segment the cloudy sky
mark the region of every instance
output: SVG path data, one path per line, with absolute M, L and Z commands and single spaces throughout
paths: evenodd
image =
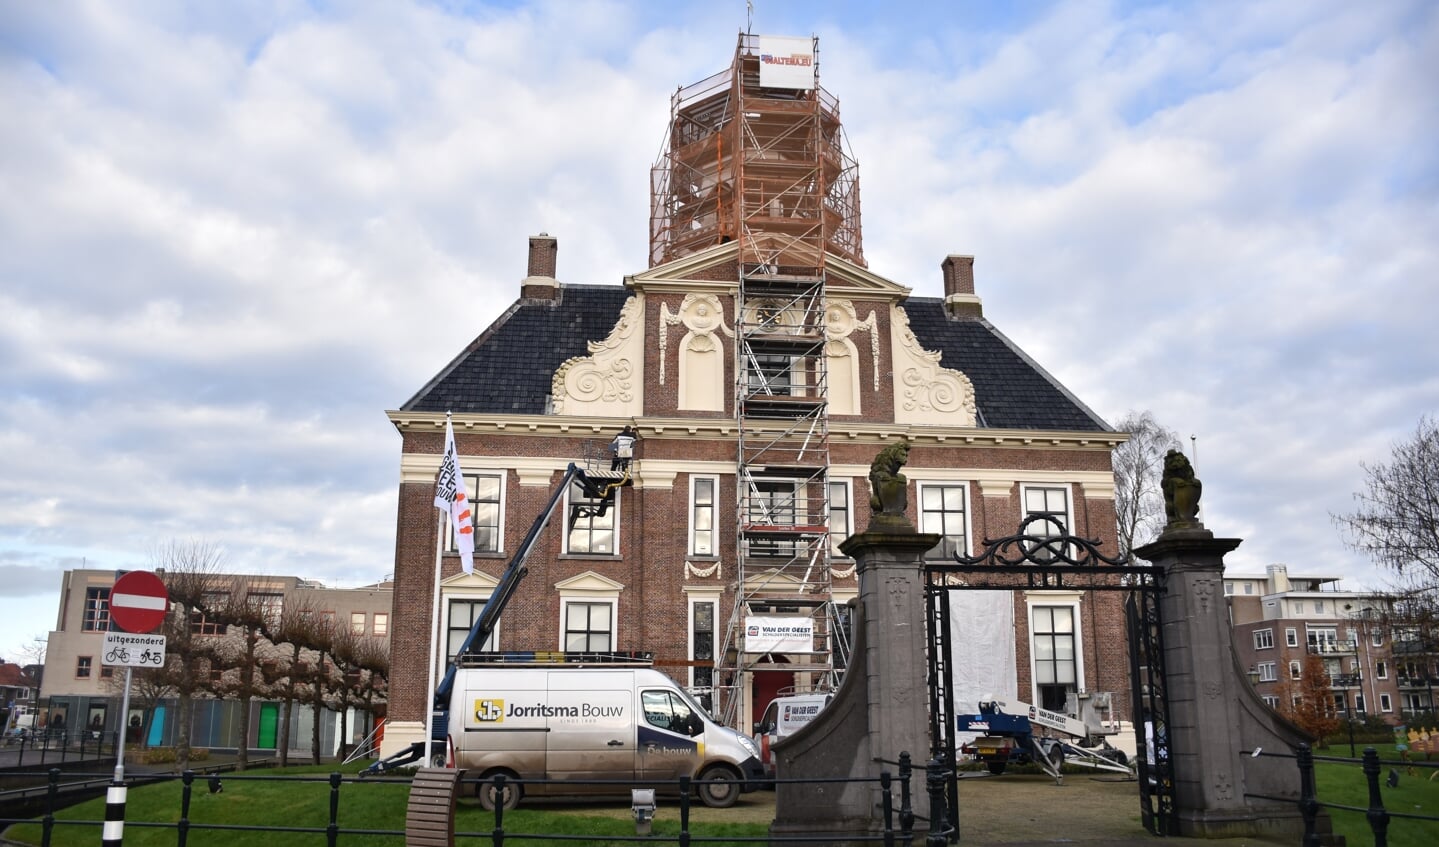
M 160 541 L 199 538 L 221 546 L 233 571 L 294 574 L 352 587 L 392 571 L 399 437 L 385 419 L 517 296 L 529 234 L 557 235 L 562 281 L 613 284 L 646 266 L 649 168 L 661 145 L 671 92 L 727 67 L 747 14 L 744 1 L 706 2 L 0 2 L 0 397 L 0 654 L 11 658 L 54 626 L 62 570 L 144 566 Z M 1381 584 L 1384 575 L 1343 547 L 1328 514 L 1348 509 L 1365 461 L 1380 461 L 1439 401 L 1439 6 L 1429 2 L 955 3 L 755 2 L 754 32 L 820 36 L 822 84 L 837 96 L 862 177 L 865 250 L 872 269 L 929 297 L 941 294 L 939 263 L 947 253 L 972 253 L 986 315 L 1110 422 L 1144 408 L 1197 445 L 1208 527 L 1244 541 L 1229 565 L 1251 571 L 1281 560 L 1296 570 L 1343 574 L 1350 588 Z

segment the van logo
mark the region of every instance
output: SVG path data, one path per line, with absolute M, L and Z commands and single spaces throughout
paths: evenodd
M 503 699 L 495 698 L 483 698 L 475 701 L 475 719 L 480 722 L 503 722 L 505 703 Z

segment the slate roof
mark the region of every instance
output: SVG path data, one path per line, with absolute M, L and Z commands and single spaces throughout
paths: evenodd
M 437 376 L 401 408 L 406 411 L 470 413 L 543 414 L 555 370 L 569 358 L 588 354 L 588 341 L 605 339 L 613 328 L 630 291 L 622 286 L 564 285 L 559 302 L 519 300 Z
M 401 407 L 404 411 L 515 414 L 543 414 L 554 371 L 567 359 L 588 354 L 587 341 L 606 339 L 631 291 L 621 286 L 564 285 L 559 302 L 519 300 L 426 386 Z M 941 365 L 964 372 L 974 384 L 980 427 L 1072 431 L 1110 431 L 1107 425 L 985 319 L 948 320 L 941 299 L 912 297 L 902 303 L 916 337 L 925 349 L 941 351 Z

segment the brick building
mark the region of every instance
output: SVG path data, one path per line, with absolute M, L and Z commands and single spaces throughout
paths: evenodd
M 985 318 L 970 256 L 937 257 L 937 280 L 893 281 L 868 268 L 862 253 L 857 168 L 844 143 L 837 102 L 817 84 L 814 41 L 741 35 L 732 67 L 675 94 L 667 140 L 654 169 L 649 267 L 614 284 L 563 282 L 557 238 L 532 237 L 518 299 L 390 418 L 402 437 L 387 754 L 423 736 L 438 514 L 432 496 L 449 412 L 475 517 L 476 571 L 465 576 L 453 551 L 442 557 L 441 641 L 452 654 L 569 462 L 599 457 L 622 426 L 640 435 L 629 486 L 604 518 L 577 517 L 563 507 L 527 563 L 530 571 L 501 618 L 490 649 L 652 650 L 657 666 L 711 701 L 718 717 L 744 729 L 780 688 L 833 685 L 842 673 L 855 573 L 837 544 L 869 521 L 869 465 L 884 445 L 908 443 L 909 513 L 918 528 L 945 536 L 933 557 L 972 552 L 984 538 L 1012 535 L 1025 515 L 1045 512 L 1057 526 L 1115 547 L 1111 449 L 1124 440 Z M 1053 705 L 1079 689 L 1128 692 L 1120 595 L 1014 592 L 1014 676 L 1021 698 Z M 788 56 L 786 77 L 766 73 L 776 50 Z M 788 637 L 761 643 L 753 633 L 776 624 Z M 913 296 L 910 285 L 942 287 L 943 297 Z
M 1273 564 L 1263 574 L 1225 573 L 1224 590 L 1229 603 L 1235 651 L 1241 666 L 1248 671 L 1261 698 L 1277 709 L 1288 682 L 1300 681 L 1306 656 L 1316 655 L 1321 658 L 1337 714 L 1344 717 L 1370 715 L 1398 725 L 1417 715 L 1433 715 L 1435 689 L 1439 687 L 1439 653 L 1420 627 L 1407 624 L 1402 613 L 1394 610 L 1392 597 L 1371 592 L 1344 591 L 1338 587 L 1339 576 L 1291 573 L 1285 564 Z

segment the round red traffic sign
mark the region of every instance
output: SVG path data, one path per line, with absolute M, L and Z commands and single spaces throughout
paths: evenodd
M 119 628 L 130 633 L 151 633 L 162 624 L 169 608 L 168 592 L 162 580 L 151 571 L 131 571 L 120 576 L 112 587 L 109 604 L 111 617 Z

